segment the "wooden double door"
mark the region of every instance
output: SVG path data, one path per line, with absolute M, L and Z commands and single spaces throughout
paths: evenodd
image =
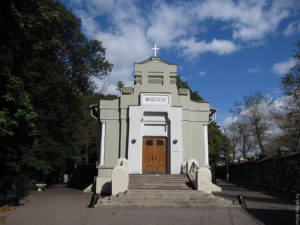
M 144 137 L 143 140 L 143 173 L 166 173 L 167 167 L 167 138 L 163 137 Z

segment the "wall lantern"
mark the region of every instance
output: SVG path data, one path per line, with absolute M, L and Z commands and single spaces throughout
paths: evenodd
M 178 139 L 175 138 L 173 141 L 174 146 L 176 143 L 177 145 Z
M 136 139 L 134 137 L 131 142 L 133 144 L 137 143 L 136 142 Z

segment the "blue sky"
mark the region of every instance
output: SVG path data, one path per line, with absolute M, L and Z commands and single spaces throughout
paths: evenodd
M 234 107 L 234 102 L 241 101 L 243 96 L 260 89 L 272 98 L 280 98 L 282 94 L 279 87 L 281 78 L 295 63 L 292 58 L 293 51 L 297 50 L 295 45 L 300 36 L 300 0 L 238 0 L 166 1 L 158 0 L 154 1 L 90 0 L 62 0 L 63 4 L 82 20 L 82 31 L 90 39 L 97 39 L 103 41 L 103 45 L 106 49 L 106 57 L 114 66 L 112 73 L 107 79 L 97 82 L 99 89 L 105 85 L 107 92 L 117 94 L 116 83 L 120 80 L 124 82 L 126 86 L 133 86 L 133 63 L 142 61 L 154 55 L 152 48 L 155 44 L 159 47 L 158 56 L 171 63 L 178 64 L 178 74 L 189 83 L 192 90 L 196 90 L 206 100 L 210 102 L 212 107 L 218 108 L 217 121 L 219 125 L 226 124 L 230 119 L 229 109 Z

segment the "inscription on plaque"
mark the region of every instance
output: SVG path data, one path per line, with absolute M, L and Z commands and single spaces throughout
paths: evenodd
M 163 102 L 161 103 L 166 102 L 167 102 L 167 99 L 163 97 L 145 97 L 145 102 Z
M 169 102 L 169 100 L 168 96 L 154 96 L 144 95 L 142 98 L 142 102 L 145 104 L 168 104 Z

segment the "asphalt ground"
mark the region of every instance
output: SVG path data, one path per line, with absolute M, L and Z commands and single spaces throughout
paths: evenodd
M 297 195 L 299 196 L 299 194 L 288 191 L 285 191 L 266 187 L 248 184 L 243 184 L 235 182 L 231 182 L 227 183 L 223 180 L 217 180 L 217 184 L 222 187 L 222 193 L 216 193 L 214 194 L 233 201 L 236 203 L 238 203 L 237 195 L 242 195 L 247 207 L 245 209 L 249 214 L 264 224 L 271 225 L 287 225 L 299 225 L 299 219 L 297 223 L 296 219 L 297 213 L 299 218 L 299 212 L 300 211 L 296 212 L 296 202 L 298 201 L 299 206 L 299 197 L 297 201 Z
M 219 181 L 219 183 L 223 188 L 222 194 L 217 194 L 236 201 L 236 194 L 243 194 L 247 205 L 247 209 L 239 208 L 88 208 L 91 198 L 91 194 L 84 194 L 81 190 L 69 188 L 65 185 L 60 184 L 51 186 L 42 193 L 32 197 L 14 211 L 5 213 L 7 220 L 4 224 L 11 225 L 64 225 L 68 224 L 77 225 L 90 225 L 94 224 L 109 225 L 116 225 L 128 224 L 133 225 L 137 224 L 154 225 L 158 224 L 169 225 L 183 224 L 194 225 L 203 224 L 207 225 L 214 224 L 232 224 L 236 225 L 245 224 L 249 225 L 256 224 L 296 224 L 294 219 L 295 211 L 295 204 L 292 204 L 293 196 L 282 192 L 276 194 L 270 194 L 264 190 L 254 189 L 247 189 L 246 187 Z

